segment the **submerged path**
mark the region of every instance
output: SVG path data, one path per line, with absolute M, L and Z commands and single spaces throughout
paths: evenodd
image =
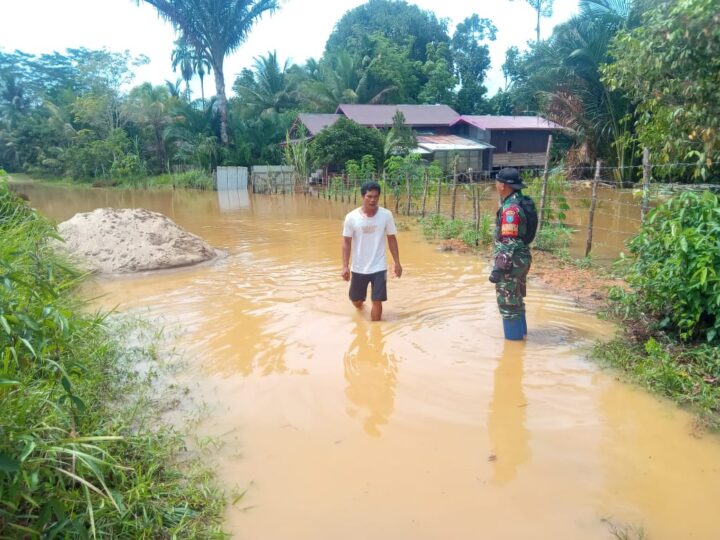
M 258 540 L 345 539 L 609 539 L 611 523 L 642 528 L 651 540 L 720 538 L 720 441 L 714 436 L 693 437 L 691 417 L 672 405 L 619 382 L 585 358 L 592 341 L 613 335 L 613 327 L 530 282 L 527 343 L 504 342 L 486 261 L 476 257 L 435 251 L 414 229 L 398 233 L 404 278 L 390 281 L 384 322 L 371 324 L 367 313 L 356 313 L 347 300 L 347 285 L 339 277 L 341 219 L 348 208 L 337 203 L 300 197 L 251 197 L 227 206 L 212 195 L 133 195 L 131 200 L 81 201 L 73 211 L 94 205 L 143 206 L 163 213 L 230 256 L 212 265 L 165 274 L 96 282 L 91 293 L 105 294 L 103 304 L 150 314 L 181 334 L 176 345 L 189 365 L 177 377 L 191 388 L 189 399 L 208 405 L 198 427 L 199 435 L 219 443 L 212 457 L 222 483 L 249 489 L 241 502 L 227 510 L 227 526 L 235 538 Z M 71 209 L 51 206 L 50 197 L 45 211 L 59 219 Z

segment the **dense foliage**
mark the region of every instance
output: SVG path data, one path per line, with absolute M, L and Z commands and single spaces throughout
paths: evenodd
M 720 15 L 716 0 L 664 0 L 656 3 L 643 16 L 641 26 L 631 31 L 621 32 L 615 40 L 612 50 L 614 61 L 605 67 L 605 78 L 612 89 L 622 89 L 637 105 L 637 136 L 642 145 L 649 147 L 657 159 L 669 163 L 690 161 L 697 165 L 696 173 L 703 178 L 708 178 L 709 173 L 718 174 L 720 157 Z M 677 174 L 677 170 L 670 167 L 657 171 L 666 175 Z
M 312 162 L 316 166 L 328 165 L 338 171 L 343 170 L 349 160 L 361 161 L 365 155 L 371 155 L 374 159 L 377 167 L 382 162 L 384 139 L 378 130 L 363 127 L 348 119 L 341 118 L 332 126 L 327 128 L 315 137 L 310 148 Z
M 53 177 L 130 182 L 147 174 L 173 173 L 197 167 L 209 172 L 217 165 L 277 164 L 283 160 L 282 143 L 299 112 L 334 113 L 340 103 L 445 103 L 463 114 L 541 114 L 566 127 L 557 157 L 575 177 L 592 168 L 597 159 L 603 160 L 607 178 L 626 183 L 640 180 L 642 147 L 650 147 L 653 179 L 673 181 L 716 180 L 720 157 L 719 92 L 720 27 L 714 0 L 579 0 L 578 14 L 556 27 L 546 40 L 536 39 L 527 50 L 508 49 L 504 66 L 505 88 L 488 100 L 485 77 L 490 66 L 489 44 L 498 32 L 490 20 L 472 12 L 451 31 L 443 19 L 404 0 L 372 0 L 345 13 L 329 37 L 323 55 L 299 65 L 280 62 L 272 50 L 238 73 L 225 97 L 224 55 L 242 45 L 256 18 L 281 6 L 274 0 L 147 0 L 181 32 L 170 61 L 182 78 L 161 86 L 132 86 L 132 67 L 147 60 L 113 52 L 76 49 L 45 55 L 0 52 L 0 168 Z M 206 75 L 214 77 L 217 95 L 194 100 L 188 83 L 195 75 L 202 81 Z M 554 3 L 547 0 L 523 0 L 536 11 L 538 27 Z
M 626 309 L 627 315 L 636 318 L 644 315 L 650 317 L 651 325 L 685 341 L 704 341 L 710 344 L 720 344 L 720 241 L 720 198 L 710 192 L 700 194 L 689 192 L 672 198 L 652 211 L 638 234 L 629 242 L 630 264 L 626 278 L 632 289 L 631 293 L 616 292 L 616 297 Z
M 244 42 L 257 19 L 265 13 L 278 9 L 278 0 L 143 0 L 158 10 L 158 14 L 170 22 L 181 33 L 182 39 L 192 46 L 202 59 L 206 60 L 213 70 L 216 86 L 216 93 L 220 123 L 220 139 L 223 146 L 229 146 L 227 101 L 225 91 L 224 61 L 226 56 L 236 50 Z
M 156 425 L 152 412 L 160 405 L 150 399 L 150 381 L 137 373 L 136 362 L 144 362 L 146 372 L 152 364 L 148 354 L 119 340 L 109 330 L 109 322 L 104 315 L 89 313 L 71 293 L 79 281 L 79 275 L 56 258 L 47 241 L 55 236 L 54 228 L 10 192 L 6 181 L 0 180 L 0 384 L 0 538 L 168 538 L 175 535 L 196 538 L 222 537 L 219 524 L 224 499 L 207 481 L 202 470 L 181 472 L 175 462 L 184 442 L 176 432 Z

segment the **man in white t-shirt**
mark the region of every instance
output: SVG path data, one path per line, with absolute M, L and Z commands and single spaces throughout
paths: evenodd
M 363 205 L 347 214 L 345 218 L 343 230 L 342 265 L 342 278 L 350 283 L 349 297 L 354 306 L 360 310 L 367 297 L 367 286 L 371 284 L 371 298 L 372 302 L 371 321 L 380 321 L 382 314 L 382 302 L 387 300 L 387 265 L 385 245 L 385 239 L 387 235 L 387 244 L 394 261 L 393 275 L 399 279 L 402 274 L 402 267 L 400 263 L 396 228 L 392 213 L 388 210 L 379 206 L 380 186 L 376 181 L 362 183 L 361 190 Z M 352 252 L 352 267 L 349 266 Z

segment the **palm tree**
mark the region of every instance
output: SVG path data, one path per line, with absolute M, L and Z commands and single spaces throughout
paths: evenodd
M 202 108 L 205 108 L 204 79 L 205 74 L 210 72 L 212 68 L 209 62 L 205 56 L 200 52 L 194 51 L 193 62 L 195 71 L 200 79 Z
M 168 169 L 169 165 L 167 158 L 167 151 L 163 134 L 166 127 L 172 123 L 173 118 L 169 111 L 173 106 L 171 94 L 166 85 L 153 86 L 147 82 L 130 90 L 125 107 L 130 118 L 139 126 L 148 130 L 151 135 L 155 152 L 158 170 Z
M 531 75 L 524 90 L 538 95 L 549 118 L 573 131 L 579 144 L 589 161 L 602 157 L 618 167 L 620 177 L 627 175 L 626 163 L 632 156 L 632 147 L 627 144 L 627 134 L 632 125 L 633 110 L 628 100 L 620 92 L 611 92 L 601 79 L 600 66 L 609 60 L 609 45 L 618 30 L 634 23 L 630 0 L 580 0 L 580 14 L 555 29 L 552 37 L 538 46 L 529 59 L 527 69 Z
M 234 51 L 244 42 L 256 20 L 266 12 L 274 12 L 279 6 L 279 0 L 136 0 L 136 2 L 144 1 L 156 8 L 160 16 L 172 23 L 182 34 L 188 43 L 209 62 L 214 74 L 220 119 L 220 135 L 222 144 L 228 147 L 227 112 L 228 108 L 223 67 L 225 56 Z
M 182 79 L 185 81 L 185 96 L 187 101 L 190 101 L 190 89 L 189 84 L 195 72 L 194 59 L 195 54 L 183 36 L 175 41 L 175 48 L 171 54 L 171 58 L 173 71 L 174 73 L 179 66 Z
M 319 68 L 320 80 L 311 82 L 307 98 L 321 111 L 334 112 L 339 104 L 351 104 L 355 103 L 376 104 L 381 103 L 387 93 L 397 90 L 396 86 L 392 85 L 383 89 L 375 95 L 370 95 L 368 88 L 368 73 L 370 68 L 380 57 L 362 60 L 346 51 L 342 50 L 321 63 Z
M 288 75 L 288 60 L 281 66 L 278 61 L 276 52 L 269 52 L 267 57 L 260 57 L 255 59 L 254 66 L 255 67 L 252 79 L 246 78 L 239 78 L 233 87 L 249 108 L 252 115 L 259 114 L 280 113 L 297 105 L 297 98 L 294 81 Z

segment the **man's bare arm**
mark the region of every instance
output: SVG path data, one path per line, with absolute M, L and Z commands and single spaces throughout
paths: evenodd
M 344 280 L 347 281 L 350 279 L 350 270 L 349 268 L 352 239 L 351 237 L 347 237 L 343 236 L 342 253 L 342 270 L 341 275 Z
M 396 235 L 387 235 L 388 246 L 394 261 L 394 270 L 393 275 L 398 278 L 400 278 L 402 274 L 402 267 L 400 263 L 399 250 L 398 243 Z

